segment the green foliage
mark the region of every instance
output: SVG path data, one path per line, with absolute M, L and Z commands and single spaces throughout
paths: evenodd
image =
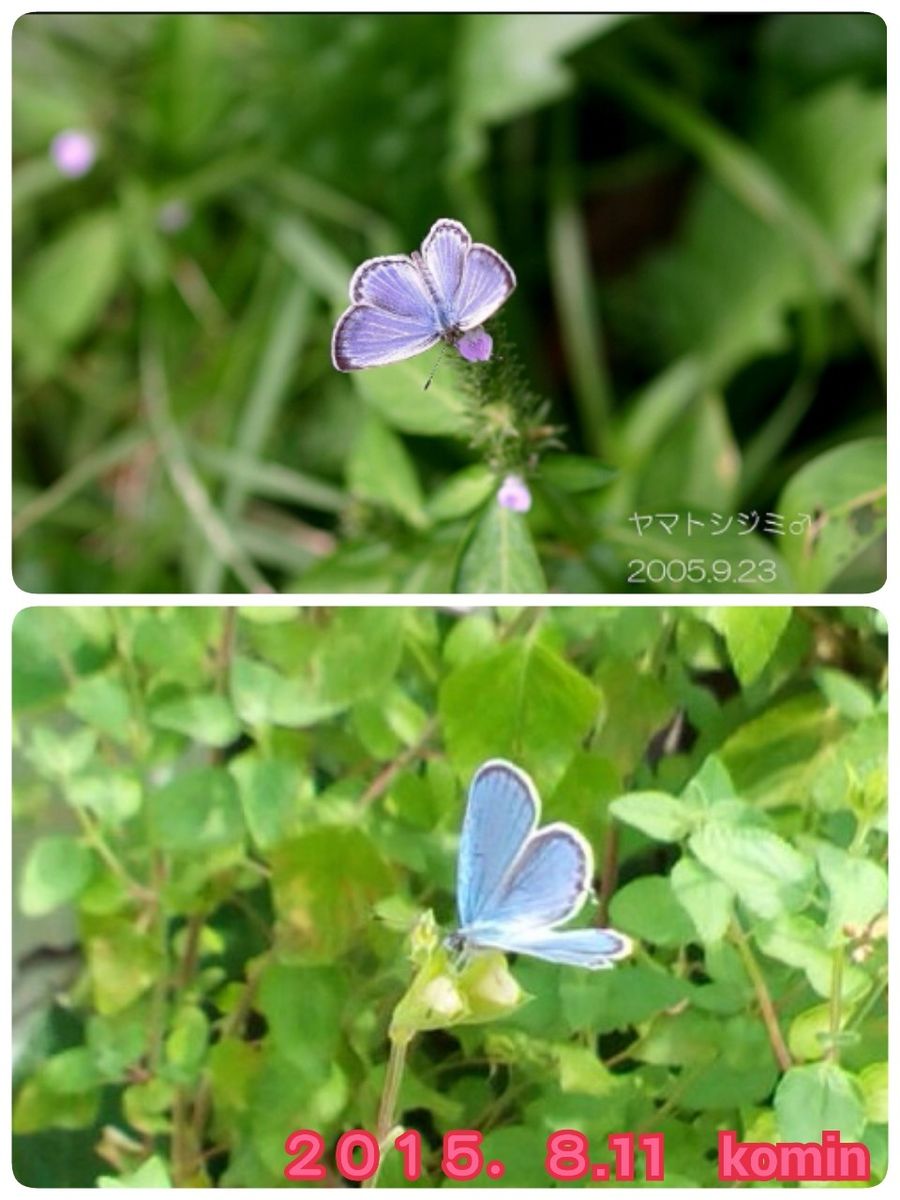
M 663 1129 L 669 1185 L 716 1186 L 716 1130 L 729 1127 L 745 1138 L 813 1140 L 832 1127 L 870 1146 L 875 1179 L 886 1170 L 886 639 L 880 614 L 869 610 L 568 608 L 454 611 L 389 608 L 257 608 L 27 609 L 14 623 L 14 821 L 25 854 L 15 873 L 16 944 L 27 944 L 34 918 L 71 918 L 81 965 L 71 984 L 36 992 L 30 957 L 16 964 L 14 1150 L 19 1180 L 48 1186 L 281 1186 L 293 1129 L 318 1128 L 330 1149 L 341 1132 L 392 1120 L 424 1133 L 424 1183 L 439 1184 L 439 1139 L 451 1128 L 477 1128 L 520 1186 L 542 1186 L 545 1137 L 556 1128 L 581 1129 L 599 1149 L 613 1131 Z M 547 820 L 572 821 L 595 848 L 597 899 L 589 914 L 631 935 L 635 953 L 611 971 L 590 972 L 492 952 L 458 962 L 442 941 L 454 922 L 454 866 L 466 784 L 482 759 L 504 755 L 534 775 Z M 71 1152 L 47 1165 L 40 1138 L 66 1136 Z M 403 1184 L 397 1161 L 387 1153 L 379 1184 Z
M 13 32 L 14 551 L 17 583 L 34 592 L 367 592 L 874 591 L 885 577 L 885 23 L 868 13 L 645 14 L 25 14 Z M 490 328 L 496 346 L 490 364 L 467 364 L 451 349 L 424 391 L 436 354 L 344 376 L 330 365 L 330 336 L 355 265 L 373 255 L 411 251 L 437 216 L 454 216 L 510 259 L 519 286 Z M 82 178 L 65 178 L 47 155 L 52 138 L 74 127 L 96 138 L 97 162 Z M 534 500 L 528 514 L 499 510 L 495 496 L 506 472 L 525 476 Z M 677 528 L 635 533 L 633 515 L 677 514 Z M 227 734 L 214 715 L 210 736 Z

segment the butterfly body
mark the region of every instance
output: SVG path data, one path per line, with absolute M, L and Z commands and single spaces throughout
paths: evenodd
M 452 949 L 497 949 L 593 969 L 609 967 L 632 950 L 629 939 L 616 931 L 596 928 L 566 929 L 557 928 L 578 914 L 590 892 L 594 870 L 591 848 L 581 834 L 568 824 L 558 821 L 537 829 L 541 803 L 530 777 L 512 764 L 500 759 L 487 761 L 476 773 L 470 787 L 460 843 L 457 877 L 458 929 L 447 942 Z
M 433 225 L 419 250 L 409 255 L 390 255 L 366 260 L 354 273 L 350 282 L 350 306 L 337 321 L 332 340 L 332 361 L 337 370 L 347 371 L 394 363 L 423 352 L 442 341 L 459 349 L 464 358 L 479 359 L 490 356 L 490 338 L 479 326 L 499 308 L 517 285 L 511 266 L 493 248 L 473 241 L 462 223 L 444 218 Z

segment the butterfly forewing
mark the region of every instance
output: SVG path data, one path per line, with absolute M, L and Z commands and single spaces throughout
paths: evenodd
M 507 952 L 524 954 L 561 964 L 578 966 L 590 969 L 601 969 L 613 966 L 616 961 L 628 955 L 632 949 L 629 938 L 613 930 L 594 928 L 569 930 L 506 930 L 498 939 L 489 943 L 493 947 Z
M 498 928 L 547 928 L 570 919 L 581 909 L 589 891 L 593 872 L 593 860 L 589 845 L 572 827 L 560 823 L 546 826 L 530 837 L 488 905 L 482 907 L 475 925 L 485 925 Z
M 435 222 L 422 244 L 421 252 L 428 275 L 436 290 L 436 299 L 451 321 L 455 298 L 462 282 L 464 269 L 472 237 L 461 223 L 450 219 L 442 219 Z
M 367 304 L 400 315 L 407 316 L 421 322 L 423 328 L 433 329 L 437 327 L 437 317 L 434 306 L 419 270 L 407 255 L 370 259 L 363 263 L 353 275 L 350 286 L 350 299 L 357 304 Z
M 476 774 L 470 787 L 459 847 L 457 877 L 457 901 L 460 926 L 465 927 L 482 919 L 482 914 L 488 911 L 514 861 L 536 825 L 538 817 L 538 800 L 530 781 L 524 773 L 500 760 L 492 760 L 483 765 Z

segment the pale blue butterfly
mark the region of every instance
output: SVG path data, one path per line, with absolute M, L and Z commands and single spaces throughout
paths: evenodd
M 590 969 L 608 968 L 631 952 L 631 941 L 624 935 L 611 929 L 587 928 L 561 930 L 556 928 L 577 915 L 590 893 L 594 871 L 591 847 L 582 835 L 569 825 L 558 821 L 537 829 L 541 803 L 529 775 L 510 763 L 500 759 L 487 761 L 478 769 L 470 787 L 459 848 L 457 872 L 457 901 L 459 928 L 448 940 L 453 949 L 492 948 Z
M 332 337 L 332 361 L 337 370 L 346 371 L 391 364 L 425 351 L 441 341 L 456 348 L 469 361 L 489 359 L 493 341 L 481 326 L 505 301 L 517 285 L 513 270 L 500 254 L 487 245 L 472 242 L 470 234 L 460 222 L 443 218 L 434 223 L 419 250 L 408 255 L 392 255 L 368 259 L 354 272 L 350 284 L 351 305 L 339 318 Z

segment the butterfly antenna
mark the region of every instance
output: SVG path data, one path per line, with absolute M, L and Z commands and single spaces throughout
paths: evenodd
M 439 356 L 434 365 L 422 389 L 427 391 L 431 384 L 440 363 L 447 349 L 447 343 L 445 342 L 442 347 Z

